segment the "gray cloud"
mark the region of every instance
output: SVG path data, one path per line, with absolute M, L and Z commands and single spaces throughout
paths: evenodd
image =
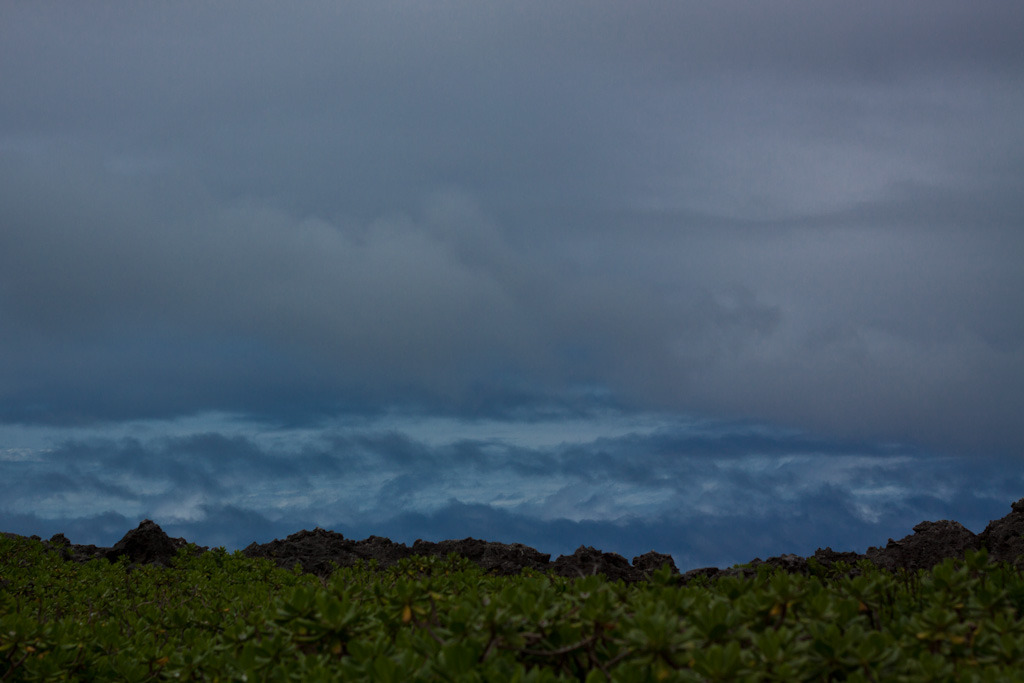
M 996 231 L 977 233 L 941 225 L 932 234 L 859 227 L 789 228 L 755 233 L 737 228 L 645 234 L 642 221 L 627 242 L 613 232 L 535 253 L 513 245 L 464 192 L 435 194 L 418 216 L 382 219 L 356 230 L 246 204 L 174 221 L 98 192 L 48 200 L 30 171 L 10 168 L 10 187 L 32 186 L 5 202 L 17 219 L 4 237 L 7 374 L 12 380 L 6 402 L 16 417 L 30 403 L 56 402 L 53 412 L 94 410 L 159 412 L 223 408 L 272 411 L 297 398 L 313 406 L 326 397 L 365 405 L 414 400 L 465 411 L 497 391 L 513 401 L 555 396 L 574 385 L 602 386 L 643 405 L 771 418 L 841 433 L 923 441 L 953 447 L 1011 448 L 1020 444 L 1015 416 L 1021 400 L 1013 379 L 1024 374 L 1023 319 L 1014 303 L 1023 279 L 1014 259 L 1023 238 L 999 220 Z M 71 207 L 87 209 L 69 225 Z
M 9 3 L 0 10 L 0 466 L 12 501 L 5 518 L 22 526 L 89 518 L 105 530 L 141 514 L 163 515 L 182 528 L 226 538 L 231 525 L 211 521 L 215 509 L 244 529 L 341 522 L 353 528 L 450 529 L 461 513 L 511 531 L 540 523 L 539 537 L 679 533 L 677 548 L 696 546 L 750 515 L 817 537 L 814 514 L 834 498 L 850 542 L 924 512 L 935 516 L 1019 497 L 1012 461 L 1024 447 L 1024 308 L 1024 225 L 1024 54 L 1019 37 L 1024 8 L 1003 1 L 816 4 L 531 2 L 503 6 L 300 2 L 175 8 L 112 3 L 86 9 Z M 594 423 L 670 415 L 671 427 L 599 434 Z M 465 438 L 429 438 L 409 427 L 411 415 L 450 422 Z M 558 445 L 541 438 L 555 418 L 591 431 Z M 245 428 L 182 429 L 178 422 L 233 414 Z M 17 442 L 18 429 L 50 431 L 32 443 Z
M 569 553 L 582 543 L 631 556 L 654 548 L 689 566 L 732 563 L 784 552 L 811 553 L 817 546 L 858 549 L 904 535 L 920 520 L 954 518 L 978 532 L 1019 496 L 1024 484 L 1009 459 L 941 457 L 897 448 L 826 440 L 750 424 L 710 423 L 696 426 L 666 423 L 660 428 L 528 448 L 509 441 L 458 437 L 433 443 L 399 430 L 381 431 L 371 426 L 249 430 L 249 437 L 230 431 L 184 431 L 171 438 L 151 426 L 139 431 L 149 437 L 67 438 L 51 448 L 5 452 L 2 520 L 10 531 L 45 534 L 76 531 L 84 542 L 111 544 L 140 518 L 153 518 L 170 532 L 203 543 L 235 548 L 318 525 L 360 538 L 377 533 L 404 542 L 473 536 L 492 540 L 526 542 L 547 552 Z

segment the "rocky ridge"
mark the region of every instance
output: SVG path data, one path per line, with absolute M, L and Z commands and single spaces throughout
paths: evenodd
M 461 555 L 488 571 L 508 576 L 526 569 L 552 572 L 560 576 L 575 577 L 601 573 L 613 580 L 640 581 L 667 564 L 674 574 L 680 574 L 671 556 L 652 551 L 628 561 L 620 555 L 582 546 L 571 555 L 562 555 L 552 561 L 550 555 L 518 543 L 506 544 L 469 538 L 436 542 L 418 540 L 411 546 L 376 536 L 357 541 L 318 527 L 262 544 L 252 543 L 241 552 L 248 557 L 272 559 L 278 566 L 290 568 L 299 563 L 304 571 L 325 577 L 335 566 L 348 567 L 360 561 L 375 561 L 383 569 L 407 557 Z M 992 522 L 978 535 L 954 521 L 921 522 L 913 528 L 913 533 L 899 540 L 889 539 L 884 547 L 870 547 L 865 553 L 837 552 L 830 548 L 818 549 L 810 558 L 788 555 L 753 560 L 746 565 L 725 569 L 714 567 L 693 569 L 679 575 L 683 583 L 699 577 L 754 574 L 760 565 L 776 566 L 793 573 L 809 573 L 811 559 L 826 567 L 840 561 L 853 564 L 865 558 L 883 569 L 928 569 L 948 558 L 962 557 L 967 550 L 985 548 L 993 560 L 1010 562 L 1024 569 L 1024 498 L 1012 504 L 1010 514 Z M 168 566 L 178 550 L 189 545 L 184 538 L 170 538 L 155 522 L 146 519 L 111 547 L 72 544 L 62 533 L 42 542 L 59 551 L 65 558 L 84 562 L 98 557 L 114 561 L 125 555 L 132 564 L 155 564 Z

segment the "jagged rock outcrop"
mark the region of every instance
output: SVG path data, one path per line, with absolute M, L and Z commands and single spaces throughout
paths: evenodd
M 504 575 L 517 574 L 524 569 L 547 570 L 550 560 L 550 554 L 540 552 L 528 546 L 518 543 L 506 544 L 469 538 L 458 541 L 447 540 L 436 543 L 418 540 L 412 545 L 412 553 L 445 557 L 453 553 L 464 557 L 474 562 L 486 570 Z
M 1011 505 L 1011 513 L 998 520 L 991 521 L 978 536 L 979 545 L 986 548 L 993 559 L 999 561 L 1006 561 L 1024 569 L 1024 497 Z
M 612 580 L 636 581 L 641 578 L 639 570 L 634 568 L 624 557 L 615 553 L 607 553 L 588 546 L 581 546 L 571 555 L 561 555 L 552 563 L 551 570 L 561 576 L 573 578 L 599 574 L 603 574 Z
M 130 531 L 103 555 L 112 561 L 116 561 L 123 556 L 127 556 L 130 562 L 134 564 L 157 564 L 165 566 L 169 565 L 179 549 L 188 544 L 183 538 L 172 539 L 152 520 L 146 519 L 141 522 L 137 528 Z
M 302 530 L 283 539 L 279 539 L 263 544 L 252 543 L 241 552 L 248 557 L 271 559 L 281 567 L 290 568 L 297 564 L 306 572 L 323 576 L 330 574 L 334 567 L 352 566 L 361 560 L 376 560 L 381 567 L 391 566 L 399 560 L 412 554 L 407 546 L 382 537 L 372 536 L 361 541 L 348 540 L 340 533 L 318 528 L 311 531 Z
M 909 535 L 898 541 L 890 539 L 884 548 L 870 547 L 864 556 L 881 568 L 892 570 L 905 569 L 911 571 L 930 568 L 948 558 L 962 557 L 967 549 L 979 549 L 977 536 L 956 521 L 943 520 L 936 522 L 922 522 L 913 527 L 914 534 Z
M 672 573 L 678 574 L 679 571 L 671 555 L 656 552 L 652 550 L 642 555 L 635 557 L 632 562 L 634 569 L 638 571 L 643 578 L 647 578 L 653 573 L 668 565 Z
M 651 551 L 630 561 L 615 553 L 608 553 L 589 546 L 581 546 L 571 555 L 561 555 L 552 562 L 549 555 L 519 543 L 505 544 L 470 538 L 437 542 L 417 540 L 411 547 L 375 535 L 359 541 L 347 539 L 340 533 L 318 528 L 261 544 L 252 543 L 242 551 L 246 556 L 267 558 L 288 569 L 298 563 L 304 571 L 326 577 L 335 567 L 347 567 L 361 561 L 374 561 L 383 569 L 407 557 L 460 555 L 489 571 L 504 575 L 520 573 L 523 569 L 550 571 L 561 576 L 574 577 L 602 574 L 613 580 L 642 581 L 666 564 L 678 575 L 678 570 L 671 556 Z M 913 528 L 913 533 L 899 540 L 890 539 L 884 547 L 871 547 L 864 554 L 819 548 L 812 557 L 819 564 L 827 567 L 841 561 L 853 566 L 864 558 L 885 569 L 911 571 L 929 568 L 951 557 L 962 557 L 968 549 L 986 548 L 993 560 L 1010 562 L 1024 568 L 1024 497 L 1011 505 L 1011 513 L 989 523 L 983 532 L 976 535 L 956 521 L 921 522 Z M 99 557 L 114 561 L 126 556 L 131 563 L 169 565 L 179 549 L 188 545 L 184 538 L 170 538 L 154 521 L 146 519 L 110 548 L 73 544 L 62 534 L 56 534 L 47 541 L 32 537 L 59 552 L 64 558 L 82 562 Z M 746 565 L 723 569 L 715 567 L 692 569 L 678 576 L 681 582 L 725 576 L 750 576 L 763 564 L 793 573 L 809 573 L 809 559 L 794 555 L 782 555 L 764 560 L 756 558 Z

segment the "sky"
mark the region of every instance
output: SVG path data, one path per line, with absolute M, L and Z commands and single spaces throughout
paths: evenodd
M 671 553 L 680 567 L 718 566 L 820 547 L 859 551 L 905 535 L 921 520 L 956 519 L 977 533 L 1024 495 L 1024 67 L 1024 5 L 1001 0 L 888 2 L 592 1 L 481 3 L 467 0 L 314 2 L 52 3 L 14 0 L 0 4 L 0 530 L 110 545 L 145 517 L 189 541 L 235 549 L 319 525 L 360 539 L 376 533 L 403 542 L 471 537 L 525 543 L 556 556 L 586 544 L 630 557 L 650 550 Z

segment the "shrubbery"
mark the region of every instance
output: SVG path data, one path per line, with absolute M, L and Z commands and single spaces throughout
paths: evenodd
M 338 570 L 325 580 L 219 550 L 198 554 L 193 547 L 182 549 L 171 568 L 94 560 L 84 564 L 65 561 L 38 541 L 0 536 L 0 680 L 206 680 L 547 681 L 566 680 L 751 681 L 838 680 L 861 681 L 1024 681 L 1024 578 L 1017 568 L 990 563 L 984 551 L 915 574 L 882 572 L 866 562 L 854 567 L 839 565 L 804 576 L 764 569 L 754 578 L 729 577 L 681 585 L 678 576 L 664 570 L 647 582 L 630 585 L 594 577 L 567 579 L 530 571 L 514 577 L 492 577 L 465 559 L 410 558 L 385 571 L 366 565 Z

